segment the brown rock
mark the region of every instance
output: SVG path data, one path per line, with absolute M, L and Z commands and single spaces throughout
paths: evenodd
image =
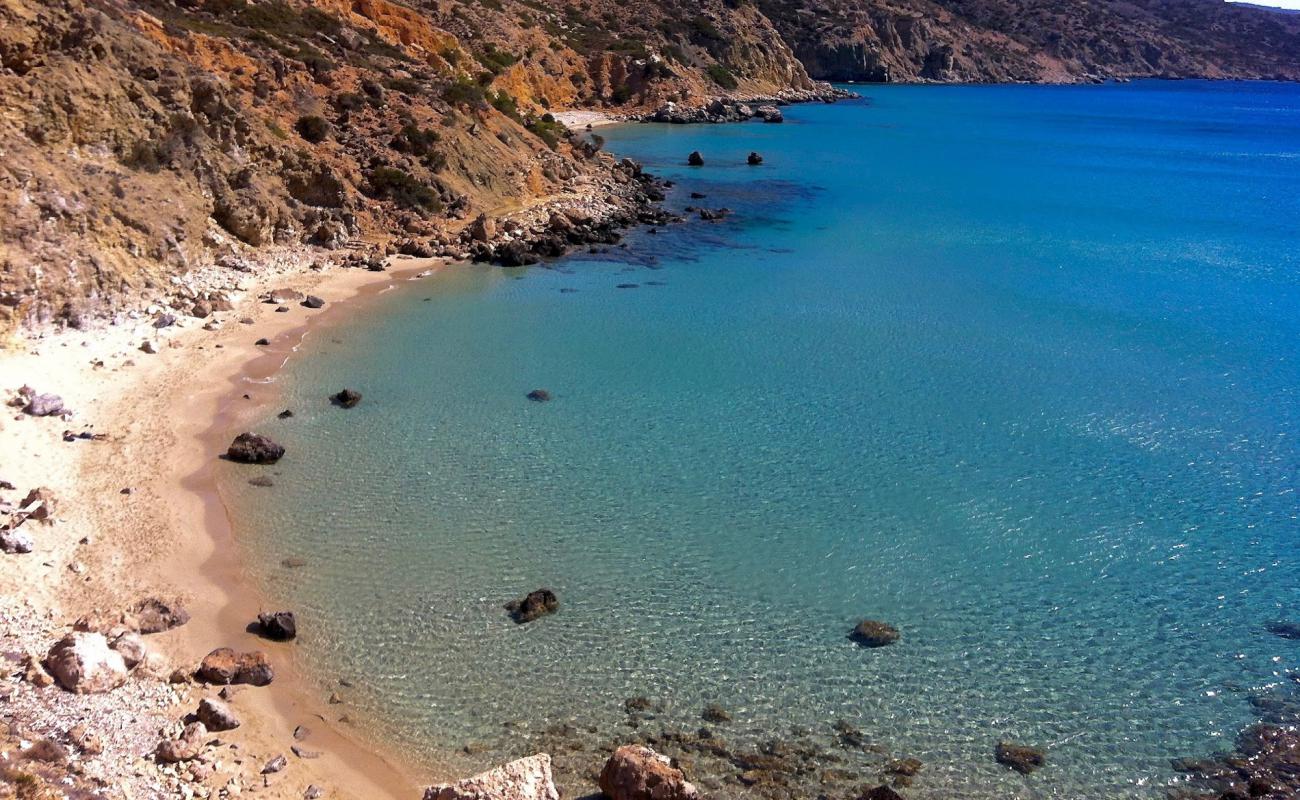
M 617 749 L 604 766 L 599 778 L 599 786 L 602 792 L 613 800 L 693 800 L 699 796 L 695 786 L 687 781 L 681 770 L 674 766 L 670 758 L 641 745 L 625 745 Z
M 186 624 L 191 617 L 184 607 L 177 601 L 168 601 L 153 597 L 142 600 L 133 607 L 131 614 L 136 629 L 142 634 L 156 634 Z
M 107 639 L 100 633 L 75 632 L 66 635 L 51 648 L 45 662 L 49 671 L 63 688 L 74 693 L 83 694 L 107 692 L 120 686 L 128 679 L 127 668 L 122 656 L 110 648 Z
M 210 731 L 216 732 L 232 730 L 240 726 L 240 722 L 230 707 L 222 700 L 211 698 L 203 698 L 196 712 L 197 719 Z
M 558 597 L 551 589 L 543 588 L 529 593 L 525 598 L 507 603 L 504 608 L 509 612 L 516 623 L 523 624 L 533 621 L 545 615 L 553 613 L 559 609 Z
M 230 648 L 218 648 L 209 653 L 203 660 L 198 671 L 198 677 L 205 682 L 213 684 L 247 684 L 255 686 L 265 686 L 272 682 L 274 674 L 272 667 L 266 654 L 260 651 L 238 653 Z
M 858 624 L 850 635 L 852 640 L 865 647 L 874 648 L 887 646 L 898 641 L 901 635 L 896 627 L 883 622 L 872 620 L 864 620 Z
M 995 760 L 1023 774 L 1028 774 L 1045 765 L 1046 761 L 1045 753 L 1037 748 L 1005 742 L 999 742 L 995 749 Z
M 227 458 L 232 461 L 251 464 L 274 464 L 285 454 L 285 448 L 264 435 L 253 432 L 246 432 L 238 435 L 227 450 Z

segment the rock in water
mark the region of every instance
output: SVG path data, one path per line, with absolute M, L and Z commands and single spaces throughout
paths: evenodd
M 859 796 L 858 800 L 904 800 L 900 794 L 884 784 L 865 791 Z
M 1028 774 L 1045 765 L 1046 759 L 1045 754 L 1040 750 L 1036 748 L 1004 742 L 999 742 L 995 749 L 995 760 L 1023 774 Z
M 74 632 L 65 636 L 52 647 L 47 656 L 46 665 L 53 676 L 64 689 L 80 694 L 107 692 L 120 686 L 127 680 L 128 672 L 122 655 L 110 649 L 107 639 L 100 633 Z
M 1300 639 L 1300 623 L 1289 621 L 1275 621 L 1267 624 L 1266 629 L 1271 633 L 1282 638 L 1289 639 Z
M 784 121 L 783 114 L 780 109 L 774 106 L 760 106 L 755 109 L 755 116 L 760 117 L 764 123 L 781 123 Z
M 693 166 L 704 166 L 704 161 L 702 154 L 698 151 L 693 151 L 688 157 L 688 165 Z
M 756 152 L 750 152 L 747 158 L 747 165 L 754 166 L 761 165 L 763 162 L 763 157 Z
M 542 753 L 514 761 L 486 772 L 453 783 L 431 786 L 424 793 L 424 800 L 559 800 L 559 794 L 553 781 L 550 755 Z
M 354 390 L 346 388 L 331 396 L 331 402 L 335 405 L 341 408 L 348 409 L 352 408 L 359 404 L 362 398 L 361 394 Z
M 719 724 L 732 721 L 731 715 L 719 704 L 713 703 L 706 706 L 701 715 L 702 719 L 713 724 Z
M 282 641 L 287 641 L 296 638 L 296 621 L 294 613 L 290 611 L 260 613 L 258 617 L 258 625 L 260 634 L 267 638 Z
M 511 615 L 515 622 L 521 624 L 530 622 L 548 614 L 554 613 L 559 607 L 558 597 L 551 589 L 542 588 L 529 593 L 525 598 L 507 603 L 504 607 Z
M 285 454 L 285 448 L 264 435 L 253 432 L 245 432 L 237 436 L 228 449 L 227 458 L 238 463 L 257 464 L 274 464 Z
M 258 651 L 243 653 L 238 653 L 230 648 L 218 648 L 209 653 L 203 660 L 198 671 L 198 676 L 206 682 L 214 684 L 247 684 L 255 686 L 265 686 L 273 681 L 273 670 L 265 653 Z
M 204 698 L 197 709 L 196 717 L 209 731 L 218 732 L 232 730 L 240 726 L 240 722 L 230 707 L 221 700 L 213 698 Z
M 850 635 L 852 640 L 865 647 L 883 647 L 897 642 L 901 635 L 895 627 L 886 623 L 873 620 L 864 620 L 858 624 Z
M 527 399 L 537 402 L 546 402 L 552 399 L 550 392 L 544 389 L 534 389 L 526 395 Z
M 671 759 L 647 747 L 636 745 L 626 745 L 618 748 L 606 763 L 599 777 L 599 786 L 602 792 L 612 800 L 693 800 L 699 796 L 695 786 L 687 781 L 682 771 L 673 766 Z

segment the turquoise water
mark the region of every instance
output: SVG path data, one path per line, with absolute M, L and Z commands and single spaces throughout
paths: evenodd
M 1168 759 L 1223 748 L 1252 717 L 1249 696 L 1281 682 L 1300 660 L 1300 644 L 1267 634 L 1264 623 L 1300 615 L 1297 423 L 1300 419 L 1300 88 L 1265 84 L 1141 83 L 1099 87 L 869 87 L 867 101 L 788 108 L 786 125 L 628 126 L 605 131 L 609 149 L 679 182 L 667 205 L 730 206 L 733 218 L 634 234 L 618 257 L 581 255 L 544 268 L 459 267 L 387 295 L 352 325 L 312 338 L 281 379 L 295 418 L 262 426 L 289 447 L 272 490 L 245 486 L 249 468 L 227 467 L 225 490 L 273 598 L 301 611 L 304 655 L 318 671 L 356 682 L 349 699 L 413 753 L 468 769 L 546 744 L 546 728 L 569 722 L 588 743 L 569 758 L 575 772 L 600 767 L 599 745 L 630 734 L 623 699 L 644 694 L 664 705 L 652 728 L 699 728 L 701 707 L 717 701 L 736 719 L 716 729 L 736 746 L 799 733 L 838 753 L 832 765 L 871 783 L 887 753 L 926 762 L 907 798 L 1161 797 L 1175 778 Z M 557 615 L 523 627 L 509 622 L 500 605 L 541 585 L 556 589 L 564 605 Z M 1000 738 L 1047 747 L 1050 765 L 1025 778 L 992 762 Z M 863 616 L 894 622 L 904 637 L 891 648 L 862 650 L 845 637 Z M 864 731 L 872 747 L 837 750 L 831 725 L 841 718 Z M 365 393 L 359 408 L 340 412 L 324 399 L 345 385 Z M 699 776 L 715 797 L 740 791 L 730 777 Z M 523 398 L 539 386 L 556 397 L 544 405 Z M 284 555 L 306 557 L 306 568 L 279 569 Z M 705 154 L 705 168 L 682 166 L 692 149 Z M 767 159 L 760 169 L 743 164 L 751 149 Z

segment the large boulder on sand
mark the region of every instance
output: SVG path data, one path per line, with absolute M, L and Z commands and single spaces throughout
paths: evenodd
M 200 703 L 195 715 L 208 731 L 217 732 L 232 730 L 240 726 L 240 722 L 229 705 L 217 698 L 204 698 Z
M 625 745 L 617 749 L 604 766 L 599 778 L 599 786 L 602 792 L 612 800 L 693 800 L 699 796 L 695 786 L 687 781 L 682 771 L 673 765 L 671 759 L 647 747 L 636 745 Z
M 247 684 L 257 686 L 265 686 L 272 682 L 274 673 L 268 658 L 264 652 L 258 651 L 239 653 L 230 648 L 219 648 L 212 651 L 203 659 L 197 674 L 200 679 L 210 684 Z
M 296 617 L 292 611 L 279 611 L 275 612 L 263 612 L 258 615 L 257 630 L 263 637 L 280 641 L 288 641 L 296 638 Z
M 135 628 L 142 634 L 153 634 L 163 632 L 185 624 L 189 621 L 190 616 L 184 607 L 177 601 L 169 601 L 154 597 L 142 599 L 132 608 L 128 619 L 133 622 Z
M 431 786 L 424 792 L 424 800 L 559 800 L 559 794 L 553 781 L 550 756 L 544 753 L 517 760 L 491 770 L 454 783 Z
M 64 689 L 81 694 L 107 692 L 120 686 L 127 680 L 128 670 L 121 654 L 111 649 L 105 636 L 99 633 L 75 632 L 62 637 L 50 650 L 46 659 L 46 666 L 50 673 Z
M 246 432 L 238 435 L 229 447 L 227 453 L 227 458 L 234 462 L 253 464 L 274 464 L 285 454 L 285 448 L 264 435 L 253 432 Z

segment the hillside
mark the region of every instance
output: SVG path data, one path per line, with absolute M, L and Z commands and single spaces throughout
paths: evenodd
M 1300 80 L 1300 16 L 1252 6 L 1233 5 L 1219 0 L 856 0 L 756 0 L 812 75 L 824 80 L 979 82 L 1031 81 L 1066 82 L 1112 78 L 1187 77 Z

